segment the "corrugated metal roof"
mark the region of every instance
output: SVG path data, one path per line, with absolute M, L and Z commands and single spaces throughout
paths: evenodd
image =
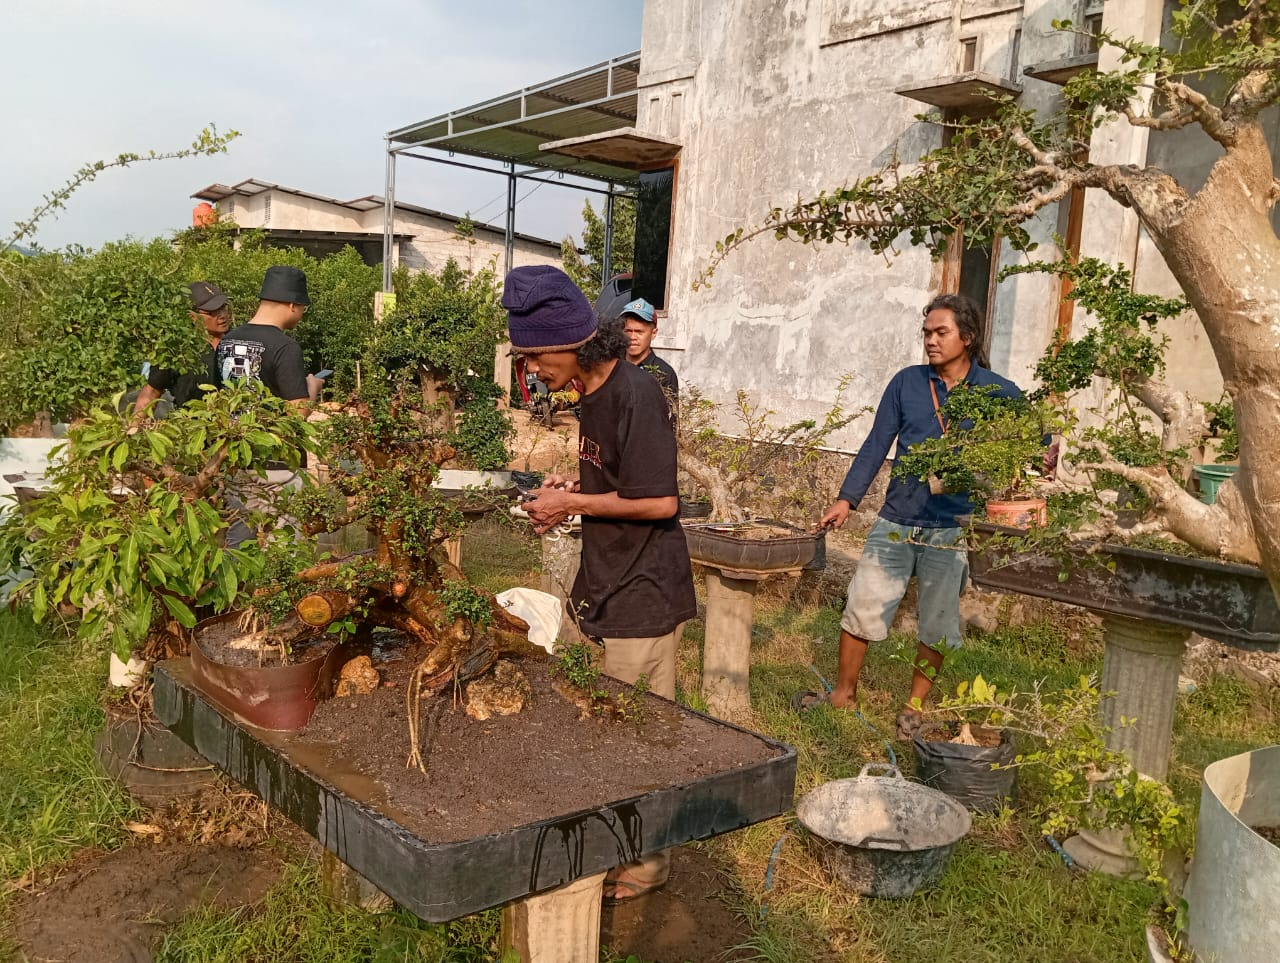
M 432 149 L 544 169 L 562 171 L 601 180 L 632 184 L 638 177 L 635 171 L 597 161 L 543 152 L 539 148 L 541 144 L 636 126 L 640 53 L 635 52 L 490 100 L 392 131 L 387 135 L 393 150 Z

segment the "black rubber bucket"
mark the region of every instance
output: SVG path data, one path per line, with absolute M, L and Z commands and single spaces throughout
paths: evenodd
M 939 881 L 958 841 L 970 830 L 971 820 L 968 810 L 945 794 L 905 779 L 896 767 L 877 764 L 864 766 L 859 777 L 826 782 L 801 798 L 796 807 L 797 819 L 811 833 L 810 839 L 821 861 L 838 882 L 856 893 L 877 898 L 907 898 Z M 873 768 L 888 771 L 887 778 L 868 775 Z

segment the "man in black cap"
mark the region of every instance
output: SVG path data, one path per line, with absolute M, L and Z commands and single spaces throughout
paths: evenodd
M 537 532 L 543 533 L 574 515 L 582 517 L 582 559 L 569 601 L 581 633 L 604 644 L 604 672 L 628 684 L 645 674 L 651 692 L 674 700 L 677 646 L 683 624 L 697 612 L 690 561 L 678 514 L 675 438 L 662 389 L 650 374 L 624 361 L 629 341 L 618 318 L 601 323 L 584 295 L 562 271 L 548 266 L 517 267 L 506 278 L 501 304 L 509 311 L 508 326 L 513 352 L 525 357 L 528 370 L 555 392 L 577 377 L 585 385 L 579 430 L 579 478 L 549 476 L 524 506 Z M 669 872 L 668 853 L 662 852 L 611 870 L 605 882 L 605 899 L 615 901 L 641 895 L 663 885 Z
M 197 281 L 190 284 L 192 308 L 189 314 L 192 321 L 202 325 L 209 347 L 202 357 L 202 369 L 194 373 L 182 373 L 174 369 L 151 367 L 147 375 L 147 383 L 140 391 L 135 402 L 133 424 L 135 428 L 140 424 L 146 412 L 167 390 L 172 394 L 174 407 L 181 407 L 193 399 L 205 395 L 205 386 L 217 387 L 220 383 L 215 354 L 221 339 L 229 330 L 231 313 L 227 298 L 218 286 L 208 281 Z
M 310 303 L 305 274 L 300 268 L 276 264 L 267 270 L 260 294 L 260 304 L 252 319 L 227 333 L 222 339 L 217 350 L 218 372 L 223 382 L 238 380 L 260 380 L 272 394 L 292 403 L 305 406 L 317 400 L 324 381 L 306 372 L 301 345 L 286 333 L 297 326 Z

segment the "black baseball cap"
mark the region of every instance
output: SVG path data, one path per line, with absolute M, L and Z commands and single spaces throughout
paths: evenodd
M 207 281 L 197 281 L 190 284 L 190 290 L 193 310 L 198 311 L 213 312 L 219 310 L 227 304 L 227 297 L 217 285 Z

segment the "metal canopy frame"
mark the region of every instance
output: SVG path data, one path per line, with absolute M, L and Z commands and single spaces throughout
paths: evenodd
M 505 272 L 513 267 L 518 182 L 525 179 L 605 196 L 605 267 L 611 263 L 614 199 L 635 193 L 639 171 L 601 161 L 542 151 L 541 145 L 635 126 L 638 111 L 640 54 L 636 51 L 515 92 L 392 131 L 386 135 L 386 185 L 384 193 L 383 290 L 391 291 L 396 165 L 400 156 L 503 176 L 507 182 L 505 230 Z M 565 182 L 565 176 L 589 183 Z M 589 182 L 605 183 L 604 187 L 592 186 Z

